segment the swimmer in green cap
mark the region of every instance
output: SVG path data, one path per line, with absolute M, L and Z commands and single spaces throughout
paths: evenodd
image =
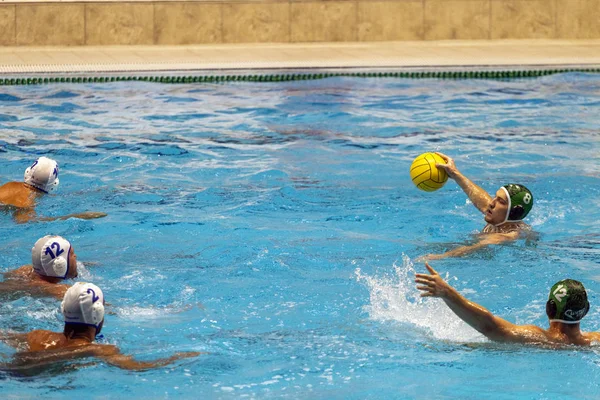
M 469 301 L 450 285 L 426 262 L 425 265 L 429 274 L 416 274 L 417 289 L 421 291 L 421 297 L 437 297 L 442 299 L 457 316 L 489 339 L 494 341 L 549 346 L 572 345 L 589 346 L 596 342 L 600 342 L 600 332 L 581 332 L 579 323 L 589 310 L 589 304 L 584 286 L 579 281 L 568 279 L 559 281 L 552 286 L 546 306 L 546 312 L 550 325 L 547 330 L 534 325 L 517 325 L 494 315 L 488 310 L 476 303 Z
M 495 197 L 492 196 L 461 173 L 456 166 L 452 158 L 444 154 L 437 152 L 437 154 L 445 160 L 446 164 L 436 164 L 437 167 L 445 170 L 450 178 L 454 179 L 467 195 L 476 208 L 481 211 L 487 224 L 482 230 L 483 234 L 478 242 L 472 245 L 462 246 L 442 254 L 431 254 L 423 257 L 428 260 L 448 257 L 459 257 L 491 244 L 497 244 L 518 239 L 522 234 L 530 232 L 531 228 L 522 221 L 532 209 L 533 203 L 533 197 L 531 193 L 525 186 L 518 184 L 508 184 L 501 187 L 496 191 Z

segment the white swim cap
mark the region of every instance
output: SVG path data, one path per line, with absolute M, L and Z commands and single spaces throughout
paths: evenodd
M 59 173 L 58 164 L 53 160 L 45 157 L 41 157 L 26 169 L 24 176 L 24 182 L 46 193 L 51 192 L 57 188 L 59 184 L 58 173 Z
M 64 317 L 64 323 L 94 326 L 97 330 L 104 320 L 104 298 L 102 290 L 95 285 L 90 283 L 78 282 L 69 288 L 66 293 L 61 304 L 61 311 Z
M 41 238 L 37 241 L 32 249 L 32 262 L 35 272 L 43 276 L 61 278 L 65 278 L 69 271 L 69 256 L 71 245 L 69 241 L 59 236 L 53 236 L 49 235 Z

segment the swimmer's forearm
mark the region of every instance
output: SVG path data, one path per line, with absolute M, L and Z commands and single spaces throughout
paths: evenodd
M 108 363 L 119 368 L 128 370 L 141 371 L 160 366 L 153 362 L 149 362 L 135 361 L 131 356 L 119 355 L 114 355 L 116 356 L 104 357 L 102 358 Z
M 495 233 L 487 234 L 479 240 L 479 242 L 469 245 L 459 247 L 441 254 L 428 255 L 424 258 L 428 259 L 441 259 L 449 257 L 461 257 L 474 252 L 489 245 L 499 244 L 518 239 L 519 235 L 519 232 L 513 232 L 509 233 Z
M 119 354 L 111 356 L 101 357 L 108 363 L 123 369 L 139 371 L 155 368 L 157 368 L 168 365 L 179 359 L 185 358 L 194 357 L 200 354 L 199 352 L 181 352 L 169 357 L 147 362 L 134 360 L 132 356 L 130 356 Z
M 472 245 L 462 246 L 454 249 L 441 254 L 439 258 L 454 257 L 461 257 L 465 255 L 469 254 L 484 247 L 489 244 L 481 241 Z
M 38 218 L 38 221 L 46 221 L 65 220 L 71 218 L 88 219 L 92 219 L 101 218 L 107 216 L 107 214 L 102 212 L 84 212 L 82 213 L 78 213 L 70 214 L 62 216 L 54 217 L 44 217 Z
M 484 190 L 469 179 L 459 172 L 457 172 L 454 179 L 476 207 L 482 212 L 485 212 L 489 204 L 492 200 L 492 197 Z

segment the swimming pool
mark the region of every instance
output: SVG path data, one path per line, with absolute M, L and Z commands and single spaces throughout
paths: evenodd
M 462 171 L 489 192 L 508 182 L 522 182 L 533 191 L 536 204 L 527 220 L 539 234 L 539 240 L 495 247 L 464 258 L 431 262 L 464 294 L 511 321 L 547 326 L 544 307 L 550 285 L 566 276 L 580 280 L 588 287 L 592 309 L 582 325 L 583 330 L 600 330 L 600 273 L 600 147 L 599 142 L 600 76 L 588 74 L 562 74 L 534 79 L 512 80 L 433 80 L 332 78 L 306 82 L 161 85 L 152 83 L 61 84 L 0 88 L 0 183 L 22 179 L 24 169 L 40 154 L 55 158 L 61 165 L 61 187 L 40 202 L 37 213 L 50 216 L 85 210 L 108 212 L 108 218 L 14 225 L 9 214 L 0 214 L 1 272 L 30 262 L 30 249 L 37 238 L 52 232 L 71 240 L 81 262 L 89 263 L 79 279 L 99 284 L 110 304 L 103 339 L 142 359 L 162 357 L 177 351 L 202 351 L 208 354 L 151 372 L 124 372 L 100 363 L 80 362 L 31 377 L 0 374 L 3 396 L 37 397 L 236 398 L 597 398 L 600 394 L 600 352 L 596 349 L 547 350 L 492 344 L 454 317 L 440 300 L 419 301 L 413 282 L 414 258 L 470 241 L 484 225 L 482 218 L 453 181 L 435 193 L 420 192 L 411 184 L 408 171 L 411 160 L 424 151 L 439 150 L 454 157 Z M 20 298 L 0 302 L 0 329 L 63 329 L 56 300 Z M 0 344 L 0 353 L 11 354 L 12 349 Z

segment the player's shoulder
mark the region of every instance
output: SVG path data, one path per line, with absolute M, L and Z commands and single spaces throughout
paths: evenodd
M 513 342 L 521 342 L 544 343 L 555 342 L 556 338 L 547 330 L 536 325 L 519 325 L 508 323 L 502 328 L 504 339 Z
M 600 342 L 600 332 L 585 332 L 581 334 L 588 340 L 594 342 Z
M 12 190 L 21 189 L 26 190 L 26 186 L 22 183 L 24 182 L 13 181 L 11 181 L 1 185 L 0 186 L 0 190 Z
M 50 339 L 56 339 L 58 340 L 63 338 L 65 336 L 61 333 L 55 332 L 47 330 L 39 329 L 30 331 L 27 335 L 28 342 L 37 342 L 44 341 Z

